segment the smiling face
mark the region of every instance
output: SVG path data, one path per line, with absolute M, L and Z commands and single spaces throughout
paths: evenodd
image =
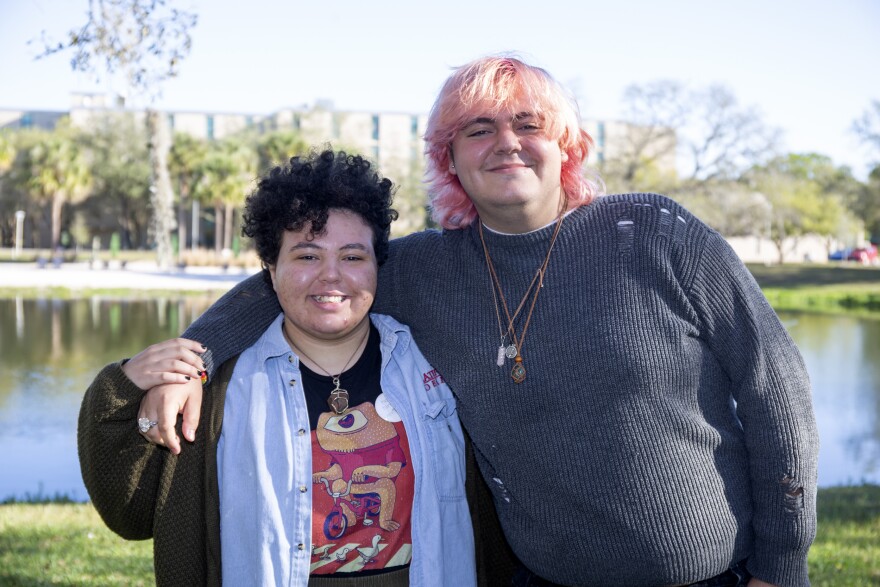
M 360 338 L 369 326 L 367 316 L 375 295 L 378 269 L 373 244 L 373 232 L 368 224 L 357 214 L 343 210 L 330 210 L 323 234 L 311 235 L 309 224 L 298 231 L 285 231 L 276 265 L 269 267 L 273 285 L 285 316 L 285 329 L 293 340 L 308 339 L 315 341 L 341 341 L 355 336 Z
M 561 185 L 561 173 L 563 158 L 558 142 L 546 135 L 541 119 L 521 109 L 513 109 L 521 114 L 512 115 L 501 112 L 494 116 L 488 113 L 478 115 L 456 134 L 451 144 L 452 160 L 448 171 L 457 176 L 464 190 L 472 200 L 486 226 L 506 232 L 520 232 L 544 226 L 557 217 L 564 194 Z

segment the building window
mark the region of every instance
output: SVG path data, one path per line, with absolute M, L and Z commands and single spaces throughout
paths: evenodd
M 22 128 L 29 128 L 33 126 L 33 119 L 31 113 L 24 113 L 20 120 L 20 124 Z
M 247 115 L 245 119 L 245 123 L 247 128 L 250 128 L 254 126 L 253 116 L 251 115 Z
M 372 137 L 375 141 L 379 139 L 379 115 L 372 115 Z
M 599 122 L 597 129 L 597 144 L 600 149 L 604 149 L 605 145 L 605 122 Z
M 378 146 L 375 146 L 371 147 L 371 157 L 373 161 L 377 164 L 379 163 L 379 148 Z
M 411 116 L 411 133 L 413 138 L 418 138 L 419 134 L 418 116 Z
M 175 128 L 175 117 L 173 113 L 169 113 L 167 116 L 167 122 L 169 130 L 173 133 L 173 132 Z
M 206 135 L 209 140 L 214 140 L 214 116 L 208 115 L 206 118 Z

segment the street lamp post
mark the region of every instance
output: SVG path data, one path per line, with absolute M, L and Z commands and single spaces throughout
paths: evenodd
M 26 215 L 25 211 L 20 210 L 15 213 L 16 224 L 15 235 L 15 244 L 13 258 L 18 258 L 22 252 L 23 238 L 23 222 Z

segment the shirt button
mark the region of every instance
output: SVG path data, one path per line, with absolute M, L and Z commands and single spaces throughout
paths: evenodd
M 294 386 L 296 385 L 296 381 L 295 379 L 291 379 L 289 382 L 290 386 Z
M 289 363 L 293 363 L 293 356 L 291 355 L 288 356 Z
M 298 435 L 301 436 L 305 435 L 305 430 L 303 429 L 299 429 L 298 431 Z
M 303 551 L 305 549 L 305 545 L 302 543 L 301 543 L 297 545 L 298 550 Z
M 299 487 L 299 491 L 302 493 L 306 493 L 308 489 L 305 485 Z

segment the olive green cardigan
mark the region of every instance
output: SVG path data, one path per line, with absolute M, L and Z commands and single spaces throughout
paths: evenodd
M 174 455 L 163 447 L 152 444 L 139 434 L 136 423 L 143 391 L 135 386 L 122 371 L 120 363 L 110 364 L 101 371 L 86 392 L 80 411 L 78 429 L 78 449 L 83 479 L 94 505 L 108 527 L 124 538 L 134 540 L 154 538 L 154 564 L 157 585 L 206 585 L 217 586 L 221 585 L 219 501 L 216 461 L 216 448 L 221 428 L 226 390 L 236 359 L 225 362 L 205 391 L 199 429 L 194 443 L 185 442 L 180 455 Z

